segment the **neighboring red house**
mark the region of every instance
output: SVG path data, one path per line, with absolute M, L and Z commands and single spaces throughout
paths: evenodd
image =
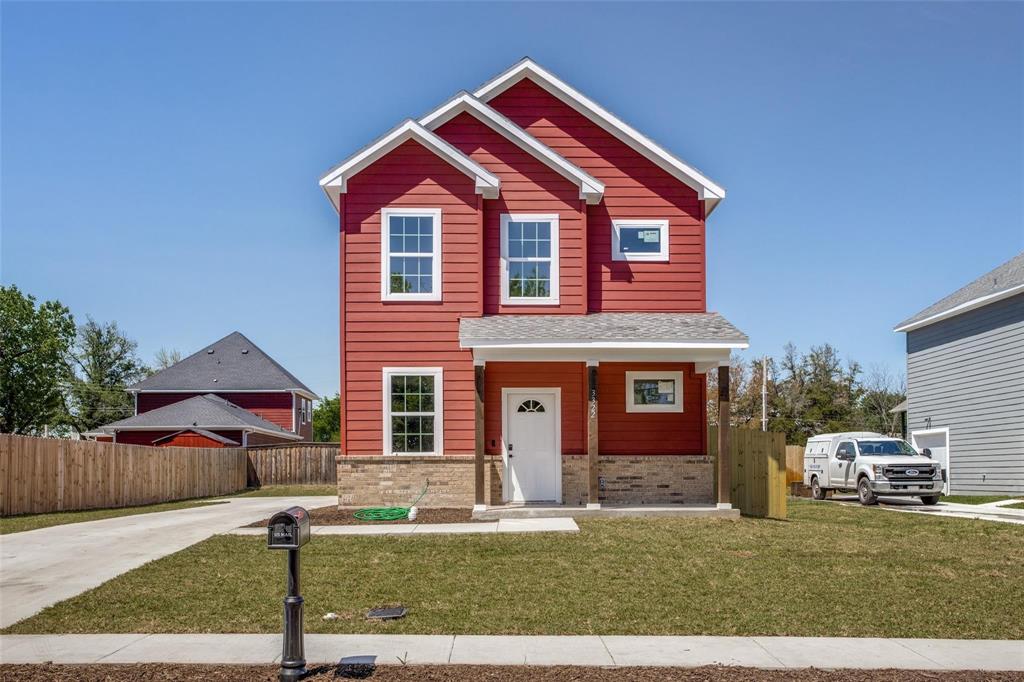
M 714 503 L 714 464 L 707 455 L 705 373 L 715 367 L 725 377 L 731 349 L 747 348 L 748 338 L 718 314 L 706 310 L 705 219 L 724 197 L 725 190 L 527 58 L 471 93 L 462 92 L 418 121 L 408 120 L 327 173 L 319 183 L 340 215 L 341 439 L 338 474 L 341 505 L 402 502 L 429 481 L 432 505 L 544 502 L 597 507 L 602 503 Z M 717 501 L 728 508 L 727 475 Z
M 168 368 L 154 374 L 128 389 L 135 397 L 135 416 L 97 428 L 93 435 L 99 440 L 158 446 L 231 447 L 312 440 L 312 403 L 317 397 L 311 390 L 238 331 L 229 335 Z

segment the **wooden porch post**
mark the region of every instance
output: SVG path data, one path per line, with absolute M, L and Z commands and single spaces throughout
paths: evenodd
M 588 509 L 600 509 L 599 495 L 598 448 L 598 361 L 587 361 L 588 401 L 588 422 L 587 434 L 588 470 Z
M 730 366 L 718 366 L 718 405 L 719 409 L 718 428 L 718 452 L 717 459 L 718 477 L 717 508 L 722 509 L 731 509 L 731 464 L 730 441 Z
M 474 365 L 475 397 L 475 494 L 474 510 L 482 510 L 486 508 L 486 492 L 485 487 L 486 483 L 485 468 L 485 438 L 484 425 L 485 419 L 484 402 L 485 380 L 485 361 L 475 360 Z

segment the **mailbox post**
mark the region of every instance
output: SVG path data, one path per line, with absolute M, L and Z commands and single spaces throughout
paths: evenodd
M 287 595 L 284 600 L 284 617 L 282 658 L 279 680 L 283 682 L 298 680 L 307 674 L 303 640 L 303 599 L 300 593 L 300 548 L 310 540 L 309 514 L 304 508 L 296 506 L 277 513 L 272 517 L 268 526 L 268 549 L 288 549 Z

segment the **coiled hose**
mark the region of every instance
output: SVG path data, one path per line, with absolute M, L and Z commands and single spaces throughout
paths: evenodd
M 354 517 L 361 521 L 393 521 L 407 519 L 411 507 L 414 507 L 425 495 L 429 486 L 429 480 L 417 498 L 407 507 L 371 507 L 358 510 L 354 513 Z

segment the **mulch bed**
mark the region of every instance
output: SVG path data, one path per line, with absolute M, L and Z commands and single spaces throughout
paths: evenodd
M 331 506 L 309 510 L 312 526 L 385 524 L 406 524 L 411 522 L 405 519 L 394 521 L 362 521 L 355 518 L 354 513 L 358 509 L 341 509 Z M 435 524 L 481 522 L 471 517 L 472 510 L 464 508 L 419 508 L 415 523 Z M 266 527 L 269 522 L 269 518 L 248 525 L 248 527 Z
M 383 682 L 476 682 L 665 682 L 669 681 L 690 682 L 936 682 L 1022 682 L 1024 673 L 963 671 L 943 672 L 895 670 L 766 670 L 730 667 L 675 668 L 635 667 L 631 668 L 492 666 L 407 666 L 389 665 L 375 668 L 371 666 L 314 666 L 306 680 L 368 679 Z M 135 664 L 51 665 L 0 665 L 0 678 L 30 682 L 171 681 L 277 681 L 278 668 L 269 666 Z

